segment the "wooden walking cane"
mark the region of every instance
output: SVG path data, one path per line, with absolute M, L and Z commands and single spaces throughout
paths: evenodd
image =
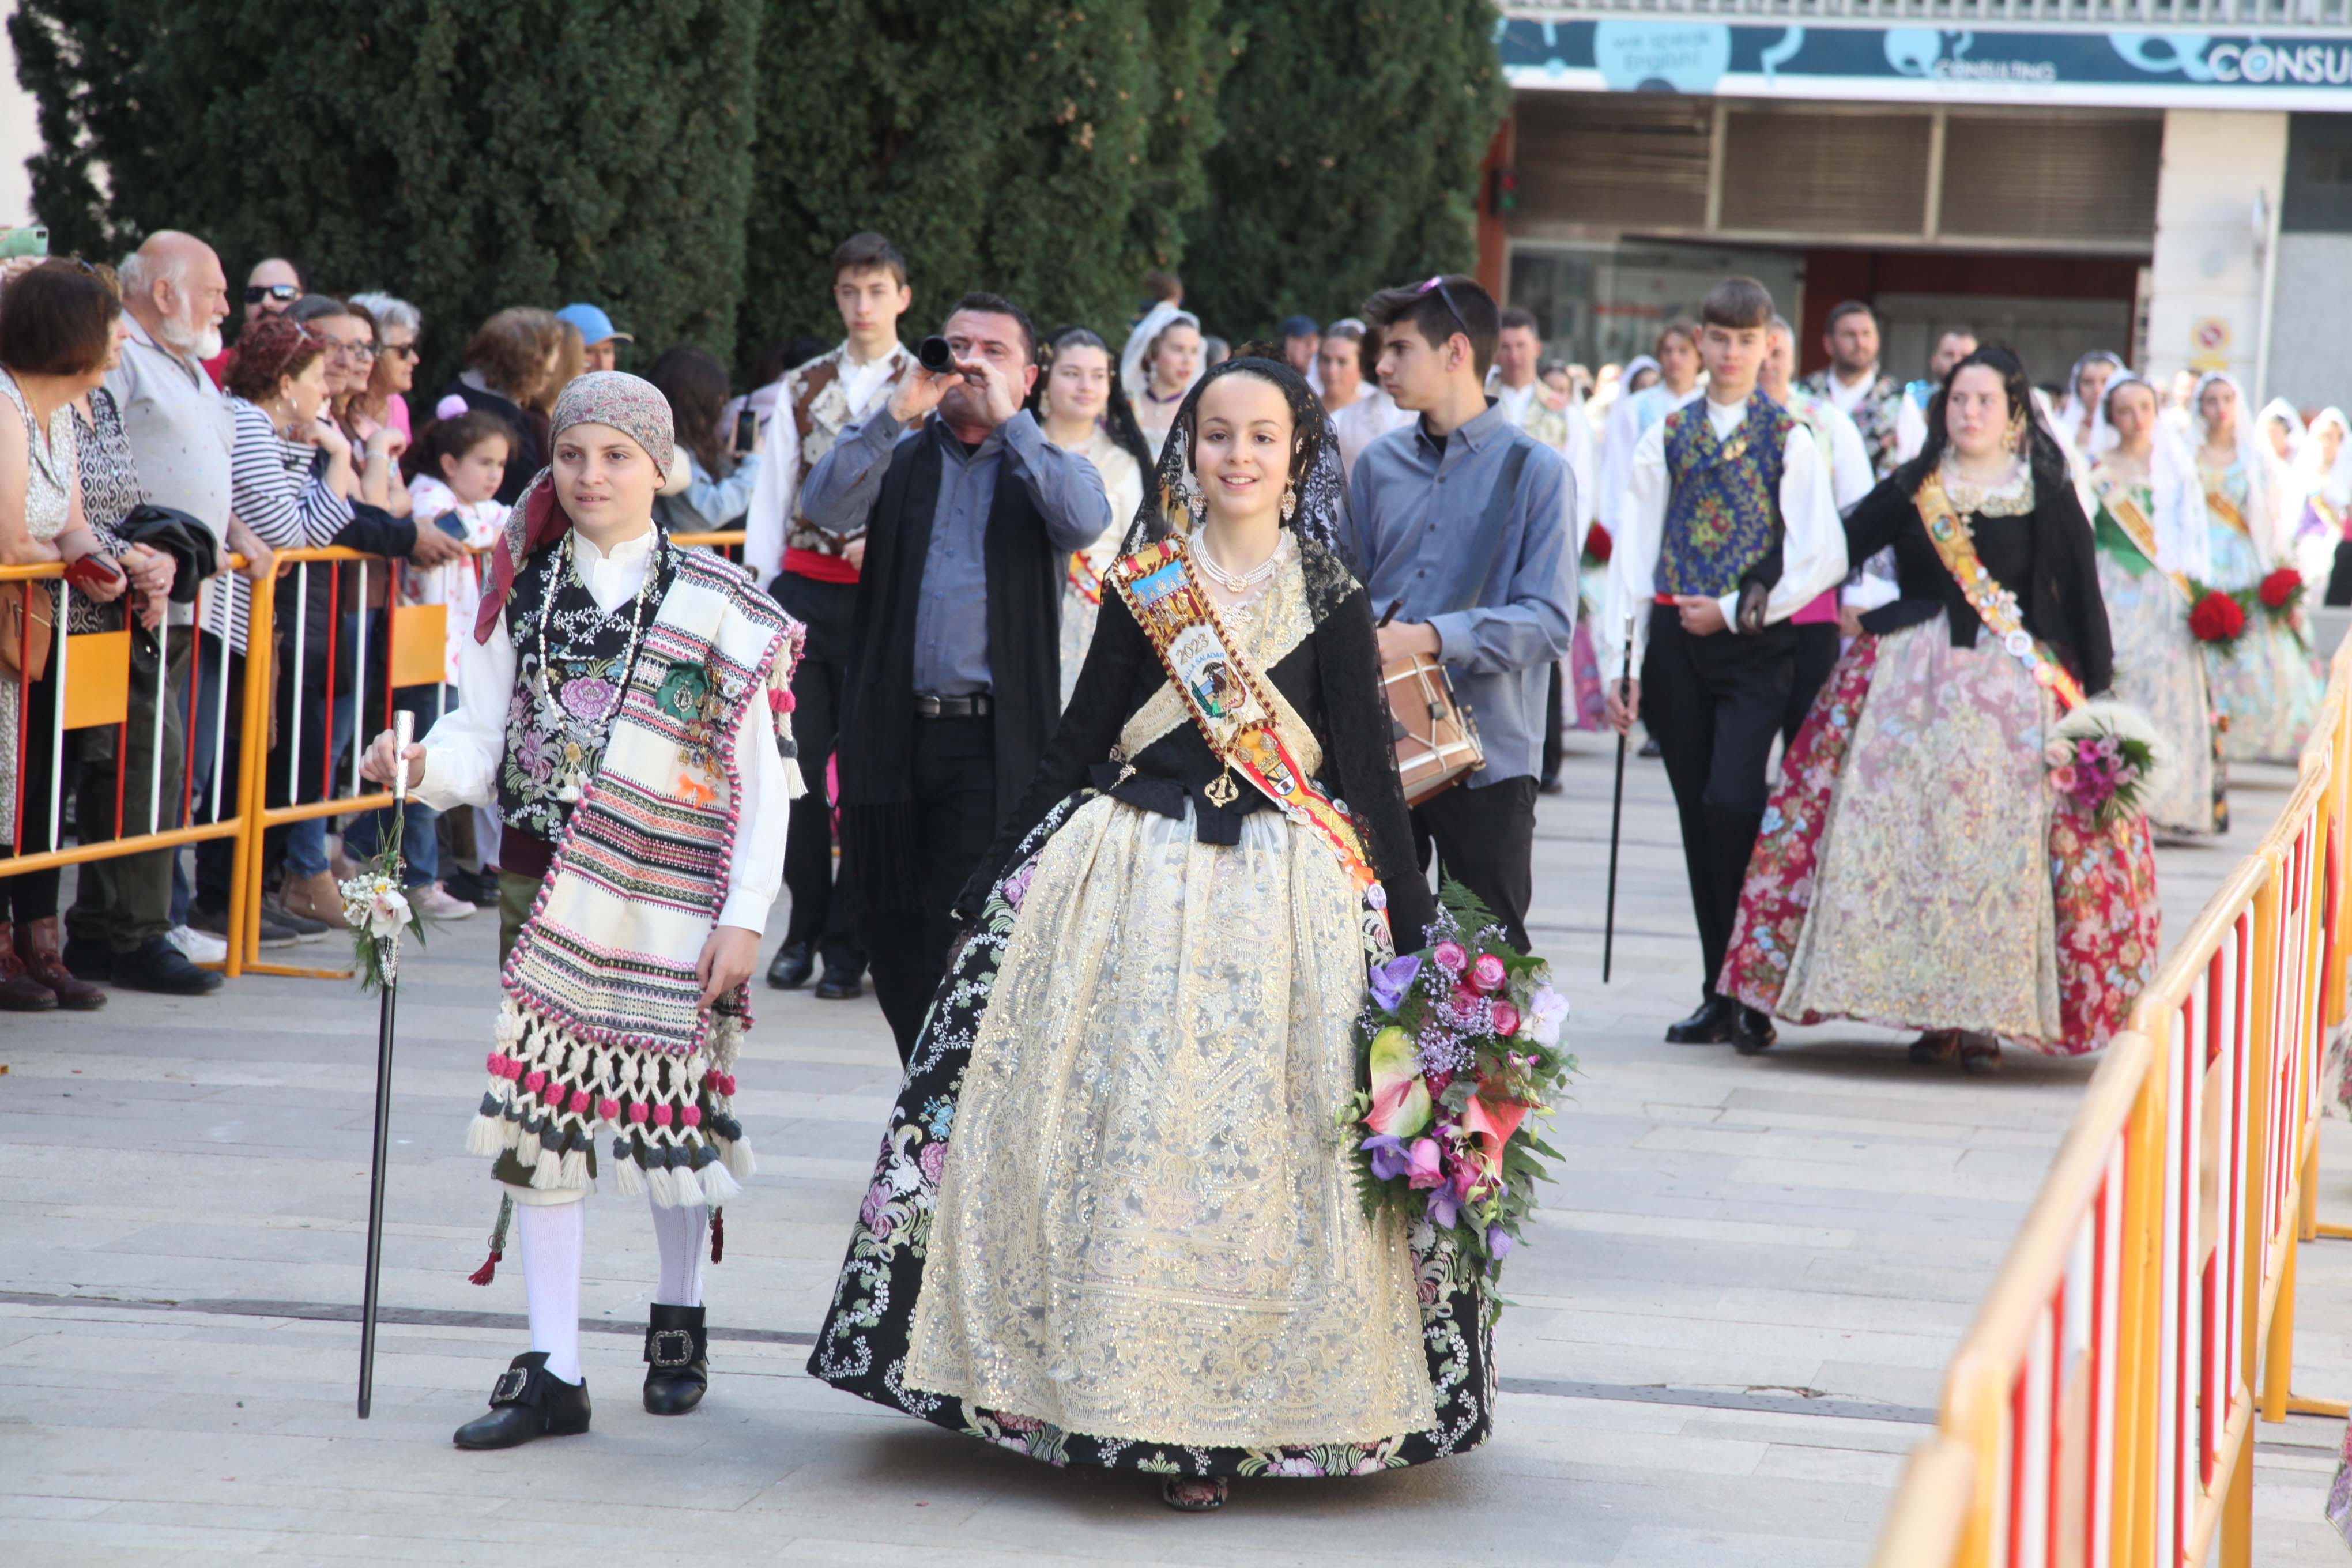
M 1603 978 L 1604 985 L 1610 983 L 1613 958 L 1613 927 L 1623 792 L 1629 731 L 1621 731 L 1617 746 L 1605 916 Z M 1618 696 L 1620 703 L 1624 701 L 1630 684 L 1634 618 L 1629 612 L 1624 622 L 1624 654 Z
M 399 932 L 387 939 L 394 946 L 394 962 L 384 964 L 384 980 L 381 990 L 378 1059 L 370 1202 L 366 1246 L 357 1414 L 362 1420 L 370 1416 L 377 1320 L 397 984 L 396 952 Z M 404 813 L 408 762 L 405 754 L 413 737 L 414 713 L 403 708 L 394 712 L 394 810 L 396 817 Z M 404 882 L 404 867 L 396 856 L 390 871 Z

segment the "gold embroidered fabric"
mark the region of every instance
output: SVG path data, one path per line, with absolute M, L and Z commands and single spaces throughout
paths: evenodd
M 1249 815 L 1236 847 L 1198 844 L 1193 825 L 1100 796 L 1082 806 L 1047 845 L 1025 895 L 967 1072 L 941 1184 L 907 1365 L 908 1384 L 1102 1437 L 1242 1447 L 1364 1441 L 1429 1427 L 1436 1417 L 1411 1258 L 1401 1226 L 1368 1220 L 1353 1186 L 1336 1121 L 1356 1081 L 1350 1026 L 1365 990 L 1356 893 L 1328 847 L 1276 812 Z
M 1283 744 L 1310 776 L 1320 770 L 1323 752 L 1312 731 L 1270 679 L 1269 670 L 1299 646 L 1313 630 L 1312 615 L 1306 597 L 1304 571 L 1295 546 L 1286 534 L 1278 546 L 1287 555 L 1282 566 L 1253 599 L 1235 605 L 1217 596 L 1216 613 L 1247 658 L 1264 679 L 1261 683 Z M 1118 744 L 1119 757 L 1131 759 L 1178 727 L 1192 722 L 1187 706 L 1172 684 L 1164 680 L 1123 727 Z
M 1942 613 L 1884 637 L 1848 757 L 1829 806 L 1811 910 L 1797 945 L 1780 1011 L 1790 1016 L 1846 1015 L 1896 1027 L 1974 1030 L 2029 1042 L 2063 1040 L 2042 743 L 2055 704 L 2014 659 L 1988 638 L 1972 649 L 1953 648 Z

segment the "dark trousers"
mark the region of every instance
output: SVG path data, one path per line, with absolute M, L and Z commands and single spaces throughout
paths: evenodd
M 11 856 L 44 853 L 56 847 L 51 840 L 53 738 L 59 671 L 54 646 L 44 678 L 18 688 L 11 699 L 16 701 L 23 762 L 20 774 L 16 754 L 0 758 L 0 788 L 16 784 L 16 830 L 0 840 L 0 871 Z M 0 875 L 0 921 L 26 924 L 57 916 L 61 871 L 53 868 L 13 876 Z M 20 677 L 12 671 L 0 679 L 14 687 Z
M 994 790 L 994 745 L 992 718 L 942 718 L 915 720 L 911 763 L 916 865 L 922 868 L 919 889 L 861 890 L 859 932 L 867 954 L 877 998 L 894 1032 L 902 1062 L 910 1058 L 922 1022 L 943 977 L 952 932 L 951 906 L 993 838 L 998 816 Z
M 854 976 L 866 968 L 866 956 L 847 911 L 847 901 L 836 896 L 834 834 L 825 773 L 835 747 L 845 678 L 845 661 L 856 590 L 855 584 L 829 584 L 787 573 L 776 576 L 771 590 L 782 607 L 808 627 L 807 642 L 792 680 L 795 707 L 791 716 L 799 767 L 809 792 L 789 818 L 782 875 L 792 901 L 784 944 L 807 943 L 815 946 L 827 973 L 843 971 Z
M 1771 742 L 1788 710 L 1796 671 L 1797 628 L 1783 622 L 1751 637 L 1723 631 L 1704 637 L 1686 635 L 1672 606 L 1654 606 L 1642 679 L 1641 710 L 1643 724 L 1657 742 L 1675 798 L 1694 909 L 1705 964 L 1703 989 L 1711 994 L 1722 968 L 1744 879 L 1765 805 Z
M 1524 953 L 1529 948 L 1525 922 L 1532 894 L 1531 854 L 1538 781 L 1524 775 L 1476 788 L 1458 784 L 1411 811 L 1418 860 L 1425 866 L 1433 846 L 1442 879 L 1451 878 L 1473 892 L 1498 917 L 1512 945 Z M 1405 952 L 1423 946 L 1421 932 L 1393 932 L 1397 947 Z
M 268 746 L 263 790 L 264 805 L 281 806 L 296 797 L 289 792 L 298 778 L 304 800 L 322 799 L 329 760 L 331 710 L 325 689 L 323 661 L 316 656 L 306 658 L 300 689 L 297 690 L 292 660 L 281 647 L 276 658 L 274 706 L 277 732 Z M 236 815 L 242 763 L 242 718 L 246 680 L 246 656 L 228 651 L 221 640 L 206 633 L 203 653 L 207 667 L 216 668 L 229 683 L 223 724 L 228 739 L 219 759 L 221 821 Z M 214 839 L 198 845 L 194 905 L 209 912 L 226 909 L 234 858 L 232 844 Z M 289 826 L 268 828 L 259 847 L 266 878 L 283 861 Z M 208 821 L 209 794 L 200 797 L 197 816 Z M 299 714 L 299 737 L 293 716 Z
M 168 830 L 181 824 L 185 743 L 184 709 L 196 628 L 170 627 L 167 657 L 143 634 L 133 632 L 127 722 L 124 731 L 102 727 L 80 732 L 77 820 L 85 845 L 114 838 L 116 794 L 120 776 L 122 837 Z M 153 850 L 81 864 L 76 902 L 67 916 L 73 938 L 127 954 L 170 931 L 173 850 Z M 158 658 L 167 658 L 162 697 L 160 777 L 150 779 L 157 759 Z M 152 790 L 157 805 L 152 822 L 148 812 Z M 120 740 L 123 752 L 119 772 L 116 754 Z
M 1841 633 L 1835 622 L 1795 625 L 1796 647 L 1792 684 L 1780 731 L 1784 749 L 1791 744 L 1840 656 Z
M 2352 606 L 2352 538 L 2338 542 L 2335 551 L 2330 576 L 2324 596 L 2324 605 L 2330 606 Z

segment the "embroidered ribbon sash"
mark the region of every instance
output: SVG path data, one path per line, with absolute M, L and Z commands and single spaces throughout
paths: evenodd
M 1385 899 L 1352 821 L 1317 788 L 1280 736 L 1258 672 L 1247 662 L 1215 614 L 1207 594 L 1196 579 L 1181 542 L 1171 537 L 1119 560 L 1110 571 L 1114 584 L 1128 604 L 1213 753 L 1246 779 L 1288 816 L 1328 845 L 1386 934 Z M 1234 797 L 1230 781 L 1222 777 L 1209 787 L 1210 798 L 1224 805 Z
M 2094 478 L 2093 485 L 2102 515 L 2147 564 L 2137 568 L 2126 562 L 2123 566 L 2136 577 L 2143 574 L 2147 568 L 2158 566 L 2158 549 L 2154 524 L 2126 482 L 2113 478 Z M 2187 582 L 2178 574 L 2166 574 L 2185 600 L 2190 595 Z
M 2251 539 L 2251 529 L 2246 520 L 2236 505 L 2219 490 L 2209 489 L 2206 492 L 2206 502 L 2209 512 L 2236 531 Z
M 1066 576 L 1068 585 L 1077 591 L 1088 605 L 1098 606 L 1101 601 L 1102 580 L 1090 564 L 1084 552 L 1073 552 L 1069 557 Z
M 1914 503 L 1939 557 L 1984 625 L 2037 683 L 2053 690 L 2063 711 L 2081 705 L 2086 698 L 2078 681 L 2024 629 L 2015 595 L 1994 579 L 1980 561 L 1966 521 L 1958 514 L 1936 474 L 1930 474 L 1921 482 Z

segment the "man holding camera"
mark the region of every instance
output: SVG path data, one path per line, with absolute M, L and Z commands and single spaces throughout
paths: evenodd
M 849 636 L 866 546 L 864 516 L 838 533 L 813 523 L 802 504 L 800 478 L 831 451 L 851 426 L 875 414 L 913 362 L 898 340 L 898 322 L 912 300 L 903 256 L 883 235 L 862 231 L 842 243 L 834 255 L 834 298 L 847 333 L 841 346 L 787 373 L 782 381 L 746 515 L 745 563 L 786 610 L 807 627 L 807 646 L 793 673 L 794 727 L 801 767 L 813 791 L 822 795 L 826 765 L 835 747 L 845 693 Z M 832 813 L 815 808 L 792 814 L 782 874 L 792 900 L 789 927 L 766 975 L 770 986 L 792 990 L 806 983 L 821 957 L 824 970 L 814 993 L 822 1000 L 857 997 L 866 958 L 855 935 L 846 900 L 835 896 Z
M 863 529 L 865 549 L 848 646 L 849 673 L 837 750 L 844 882 L 871 966 L 876 993 L 906 1059 L 947 965 L 953 902 L 1003 817 L 1029 783 L 1059 717 L 1058 603 L 1066 558 L 1108 528 L 1111 510 L 1097 473 L 1084 458 L 1055 447 L 1023 405 L 1036 377 L 1034 328 L 1024 311 L 997 295 L 967 293 L 877 413 L 849 429 L 811 470 L 801 500 L 813 527 L 845 537 Z

